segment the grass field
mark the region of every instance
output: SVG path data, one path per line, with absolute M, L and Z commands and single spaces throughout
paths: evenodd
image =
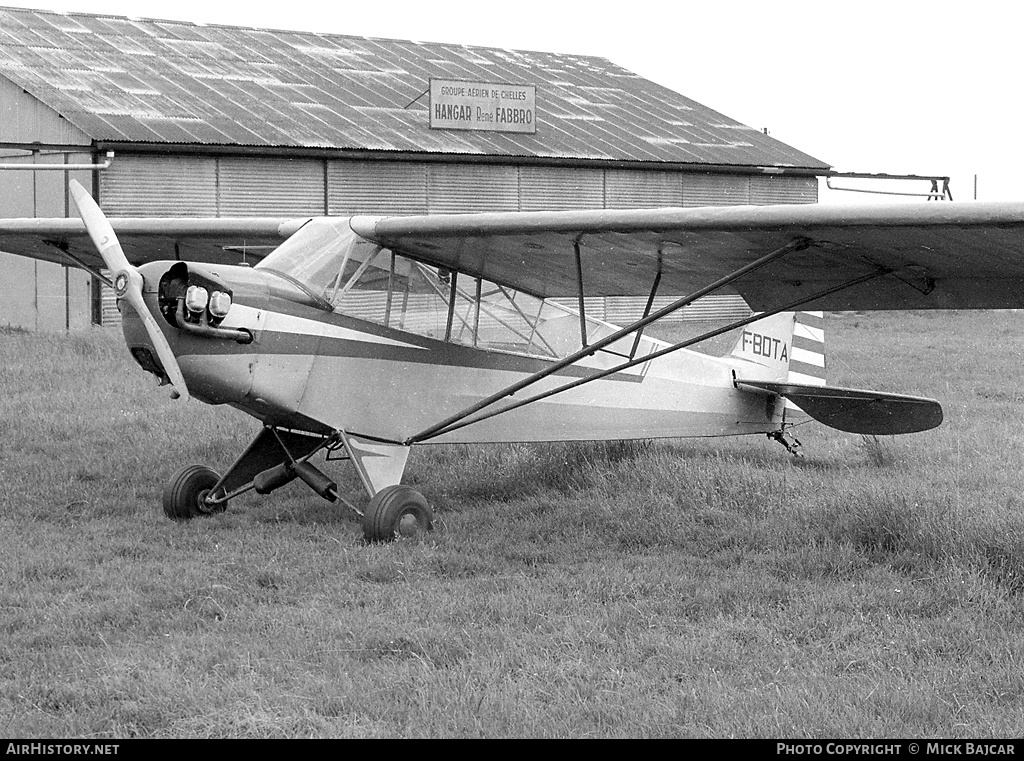
M 798 429 L 807 457 L 798 461 L 764 438 L 617 444 L 424 448 L 413 453 L 406 478 L 435 505 L 437 529 L 426 541 L 366 546 L 357 520 L 295 483 L 268 497 L 240 497 L 223 515 L 176 525 L 159 511 L 164 481 L 182 465 L 198 462 L 226 468 L 258 429 L 236 411 L 174 401 L 132 363 L 118 335 L 102 331 L 64 336 L 0 332 L 0 495 L 0 735 L 11 737 L 843 737 L 1018 737 L 1024 734 L 1024 537 L 1020 370 L 1022 313 L 830 315 L 828 333 L 832 383 L 933 396 L 943 401 L 947 422 L 931 433 L 882 439 L 853 436 L 811 425 Z M 359 485 L 344 469 L 329 470 L 355 498 Z

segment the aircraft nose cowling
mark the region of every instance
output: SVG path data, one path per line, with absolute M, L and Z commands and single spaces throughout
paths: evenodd
M 118 299 L 118 310 L 121 316 L 121 326 L 125 341 L 131 355 L 142 368 L 160 378 L 162 382 L 166 382 L 167 376 L 157 357 L 155 347 L 140 317 L 132 310 L 124 309 Z M 147 300 L 147 307 L 151 306 Z
M 143 294 L 145 303 L 168 342 L 192 396 L 211 404 L 238 402 L 247 396 L 251 386 L 254 350 L 259 338 L 260 316 L 267 299 L 267 290 L 248 268 L 186 264 L 182 262 L 154 262 L 139 267 L 144 280 Z M 142 321 L 129 310 L 122 310 L 122 331 L 129 351 L 141 367 L 166 382 L 167 376 Z M 184 302 L 189 286 L 206 288 L 208 298 L 211 291 L 231 294 L 229 302 L 222 300 L 215 306 L 222 311 L 227 302 L 231 305 L 222 316 L 199 312 L 200 301 L 193 295 L 188 307 Z

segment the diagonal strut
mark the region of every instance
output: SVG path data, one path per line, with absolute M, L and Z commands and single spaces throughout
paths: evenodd
M 513 403 L 496 410 L 492 410 L 475 416 L 463 415 L 460 419 L 425 437 L 419 435 L 406 440 L 409 444 L 442 435 L 569 390 L 666 355 L 729 331 L 749 324 L 781 312 L 793 311 L 798 308 L 817 299 L 890 273 L 889 269 L 881 269 L 789 303 L 774 309 L 754 315 L 644 356 L 576 380 L 561 386 Z
M 582 359 L 668 315 L 758 269 L 790 253 L 806 249 L 812 245 L 812 241 L 804 238 L 798 238 L 708 285 L 591 344 L 586 346 L 545 368 L 525 378 L 408 438 L 404 443 L 409 445 L 423 441 L 462 426 L 457 424 L 489 406 L 573 364 Z M 639 363 L 633 363 L 615 369 L 613 373 Z M 655 355 L 647 355 L 645 361 Z M 488 414 L 477 419 L 493 416 Z

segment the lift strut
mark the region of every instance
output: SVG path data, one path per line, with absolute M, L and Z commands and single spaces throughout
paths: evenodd
M 457 416 L 459 419 L 440 429 L 435 430 L 427 437 L 419 435 L 410 439 L 410 443 L 442 435 L 458 429 L 487 419 L 597 380 L 690 346 L 781 312 L 794 311 L 817 299 L 890 273 L 890 269 L 880 269 L 875 271 L 772 309 L 735 322 L 657 351 L 544 392 L 491 411 L 474 416 L 470 413 Z M 635 330 L 640 323 L 635 323 L 625 330 Z
M 516 383 L 474 404 L 462 411 L 406 439 L 404 443 L 410 445 L 424 441 L 468 424 L 460 422 L 489 406 L 561 370 L 627 336 L 679 310 L 700 298 L 733 282 L 739 278 L 764 266 L 789 253 L 806 249 L 812 245 L 811 241 L 800 237 L 705 287 L 700 289 L 589 345 L 584 345 L 581 349 Z M 656 356 L 652 354 L 617 367 L 599 377 L 633 366 Z M 494 413 L 475 418 L 472 422 L 492 417 Z M 584 380 L 596 379 L 598 375 Z

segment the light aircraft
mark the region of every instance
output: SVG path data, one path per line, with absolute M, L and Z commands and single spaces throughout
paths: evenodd
M 70 183 L 81 219 L 0 220 L 0 250 L 109 270 L 123 313 L 123 332 L 132 356 L 182 398 L 233 406 L 262 422 L 260 432 L 222 476 L 204 465 L 188 465 L 172 476 L 163 493 L 163 511 L 175 521 L 222 512 L 232 498 L 251 490 L 264 495 L 298 478 L 325 499 L 342 502 L 362 515 L 365 539 L 377 542 L 430 530 L 433 514 L 424 496 L 400 483 L 411 446 L 422 443 L 524 442 L 761 434 L 798 448 L 788 429 L 797 413 L 845 431 L 872 435 L 926 431 L 942 422 L 941 406 L 932 399 L 828 386 L 793 369 L 808 356 L 795 312 L 811 310 L 1024 308 L 1024 203 L 941 203 L 881 206 L 808 205 L 291 219 L 107 219 L 83 187 Z M 644 335 L 645 328 L 709 293 L 741 294 L 756 314 L 686 340 L 667 343 Z M 585 296 L 646 296 L 644 315 L 621 329 L 586 315 Z M 370 500 L 362 510 L 342 498 L 335 483 L 310 461 L 317 454 L 353 463 Z M 698 342 L 741 327 L 735 350 L 720 359 L 687 349 Z M 272 250 L 254 266 L 235 265 L 245 252 Z M 680 294 L 664 308 L 652 309 L 656 295 Z M 576 310 L 552 300 L 575 298 Z

